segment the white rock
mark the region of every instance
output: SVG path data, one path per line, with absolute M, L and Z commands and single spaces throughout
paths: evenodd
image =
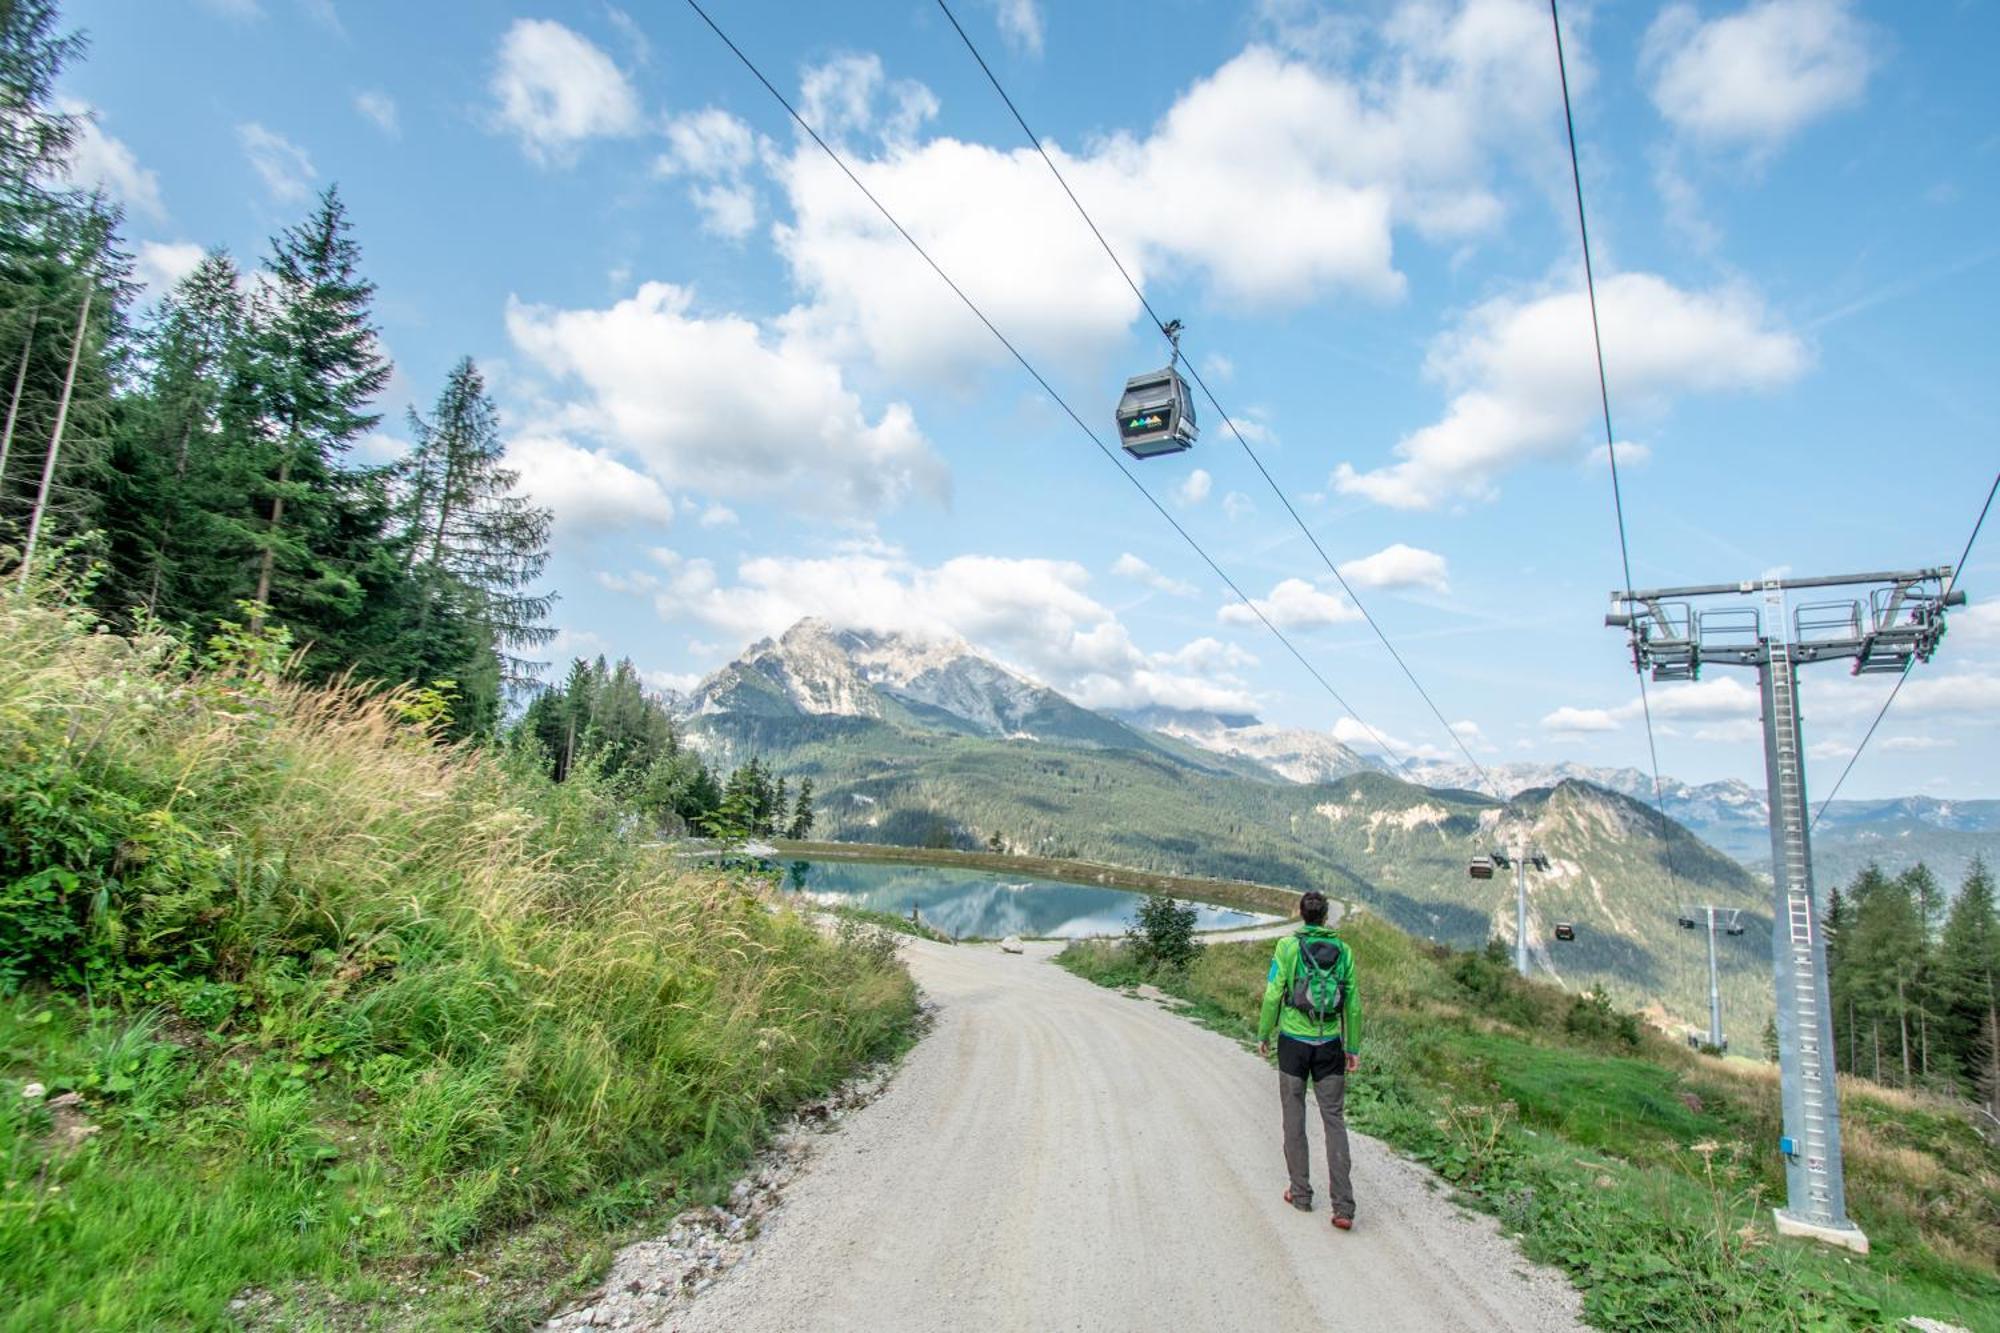
M 1001 941 L 1000 948 L 1003 952 L 1013 954 L 1024 954 L 1024 946 L 1020 938 L 1014 935 L 1009 935 Z

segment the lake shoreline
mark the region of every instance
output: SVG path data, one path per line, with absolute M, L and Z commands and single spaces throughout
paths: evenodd
M 1156 893 L 1215 906 L 1288 917 L 1296 910 L 1299 895 L 1295 891 L 1244 881 L 1178 875 L 1094 862 L 1013 854 L 842 842 L 775 840 L 774 847 L 787 859 L 860 862 L 930 866 L 1015 874 L 1074 885 Z

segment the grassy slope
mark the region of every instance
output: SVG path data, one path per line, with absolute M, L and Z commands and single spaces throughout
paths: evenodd
M 775 1117 L 908 1039 L 914 989 L 891 953 L 853 932 L 833 940 L 744 878 L 668 871 L 621 840 L 618 809 L 585 778 L 554 789 L 478 754 L 440 750 L 422 733 L 423 697 L 306 692 L 261 672 L 262 646 L 237 644 L 231 670 L 192 673 L 172 643 L 97 635 L 82 618 L 12 597 L 0 600 L 0 1329 L 211 1327 L 227 1322 L 230 1300 L 251 1290 L 254 1310 L 352 1326 L 525 1327 L 564 1281 L 579 1281 L 624 1222 L 718 1187 Z M 430 1293 L 416 1308 L 399 1304 L 418 1285 Z
M 1921 1313 L 1985 1331 L 2000 1328 L 2000 1159 L 1959 1116 L 1939 1104 L 1849 1081 L 1843 1088 L 1850 1208 L 1876 1247 L 1867 1259 L 1774 1238 L 1767 1209 L 1784 1187 L 1772 1146 L 1779 1132 L 1774 1068 L 1705 1058 L 1642 1031 L 1588 1000 L 1514 978 L 1507 966 L 1422 944 L 1376 918 L 1360 917 L 1347 926 L 1367 1001 L 1363 1072 L 1350 1085 L 1350 1115 L 1357 1126 L 1427 1163 L 1520 1236 L 1530 1257 L 1565 1268 L 1583 1291 L 1592 1323 L 1617 1330 L 1876 1328 Z M 1189 1014 L 1234 1036 L 1252 1037 L 1270 943 L 1209 944 L 1186 974 L 1153 979 L 1190 1005 Z M 1124 946 L 1097 942 L 1072 945 L 1058 960 L 1081 975 L 1114 986 L 1139 980 Z

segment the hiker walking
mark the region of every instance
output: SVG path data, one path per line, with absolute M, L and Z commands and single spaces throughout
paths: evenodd
M 1272 1033 L 1276 1031 L 1284 1153 L 1290 1180 L 1283 1198 L 1302 1212 L 1312 1209 L 1312 1192 L 1305 1118 L 1305 1092 L 1310 1081 L 1324 1127 L 1333 1227 L 1351 1230 L 1355 1211 L 1349 1146 L 1344 1117 L 1345 1077 L 1357 1068 L 1362 1006 L 1354 982 L 1352 949 L 1325 925 L 1329 900 L 1318 891 L 1308 891 L 1298 900 L 1302 929 L 1278 941 L 1268 975 L 1259 1024 L 1259 1055 L 1269 1056 Z

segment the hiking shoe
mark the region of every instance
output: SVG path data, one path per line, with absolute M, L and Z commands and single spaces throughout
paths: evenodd
M 1291 1188 L 1287 1187 L 1283 1194 L 1284 1200 L 1296 1209 L 1303 1212 L 1311 1211 L 1311 1201 L 1310 1196 L 1295 1197 Z
M 1336 1215 L 1330 1220 L 1333 1228 L 1345 1231 L 1352 1230 L 1354 1223 L 1352 1218 Z

